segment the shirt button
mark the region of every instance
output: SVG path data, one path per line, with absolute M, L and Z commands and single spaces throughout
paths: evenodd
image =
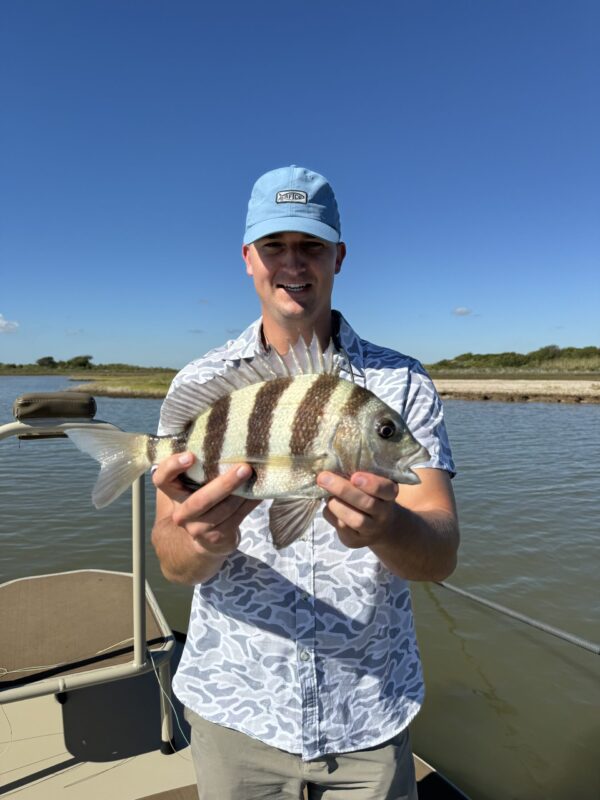
M 309 597 L 308 593 L 303 593 L 302 595 L 302 599 L 305 601 L 306 601 L 310 598 Z
M 305 662 L 309 660 L 310 660 L 310 653 L 306 650 L 302 650 L 300 654 L 300 659 Z

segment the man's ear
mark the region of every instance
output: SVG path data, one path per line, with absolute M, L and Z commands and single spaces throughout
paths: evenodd
M 346 246 L 344 242 L 340 242 L 337 246 L 337 253 L 335 270 L 335 274 L 338 274 L 341 270 L 342 263 L 346 255 Z
M 244 244 L 242 247 L 242 257 L 246 265 L 246 271 L 249 276 L 253 276 L 253 268 L 251 263 L 250 252 L 251 245 Z

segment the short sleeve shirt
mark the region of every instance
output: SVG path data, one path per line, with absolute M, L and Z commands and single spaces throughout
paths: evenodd
M 354 751 L 374 746 L 396 735 L 410 723 L 423 702 L 424 688 L 408 582 L 392 574 L 368 548 L 347 549 L 319 511 L 307 532 L 290 546 L 277 552 L 271 543 L 268 527 L 269 500 L 264 501 L 242 522 L 240 544 L 215 577 L 195 587 L 186 645 L 172 686 L 181 702 L 209 721 L 229 727 L 308 760 L 330 753 Z M 343 355 L 341 375 L 367 387 L 402 415 L 414 437 L 429 450 L 430 460 L 418 467 L 455 471 L 444 424 L 442 404 L 427 373 L 418 361 L 361 339 L 338 312 L 334 312 L 334 340 Z M 180 384 L 204 383 L 242 358 L 250 358 L 262 349 L 259 319 L 238 337 L 187 366 L 175 378 L 163 407 L 176 403 Z M 161 424 L 159 434 L 174 433 Z

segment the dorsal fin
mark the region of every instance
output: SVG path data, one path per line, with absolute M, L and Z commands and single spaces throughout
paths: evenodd
M 290 376 L 316 374 L 339 374 L 339 368 L 334 362 L 334 355 L 335 351 L 331 340 L 324 352 L 317 337 L 314 333 L 310 345 L 306 344 L 303 337 L 299 336 L 295 344 L 289 344 L 288 351 L 283 356 L 279 356 L 273 349 L 265 356 L 258 357 L 282 361 L 288 369 Z
M 300 335 L 294 345 L 290 344 L 287 354 L 281 355 L 273 348 L 263 354 L 257 354 L 249 360 L 242 359 L 227 366 L 224 372 L 203 383 L 193 381 L 181 383 L 174 393 L 167 396 L 163 404 L 161 419 L 163 426 L 170 431 L 179 431 L 221 398 L 241 388 L 263 382 L 302 375 L 327 373 L 335 375 L 339 374 L 339 367 L 334 358 L 335 351 L 331 342 L 323 353 L 316 336 L 314 334 L 309 346 Z

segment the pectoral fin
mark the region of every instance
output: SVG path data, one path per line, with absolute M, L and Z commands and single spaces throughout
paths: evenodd
M 314 499 L 291 499 L 277 498 L 271 505 L 269 513 L 270 527 L 273 543 L 276 549 L 281 549 L 290 545 L 304 533 L 311 523 L 322 501 L 320 498 Z

